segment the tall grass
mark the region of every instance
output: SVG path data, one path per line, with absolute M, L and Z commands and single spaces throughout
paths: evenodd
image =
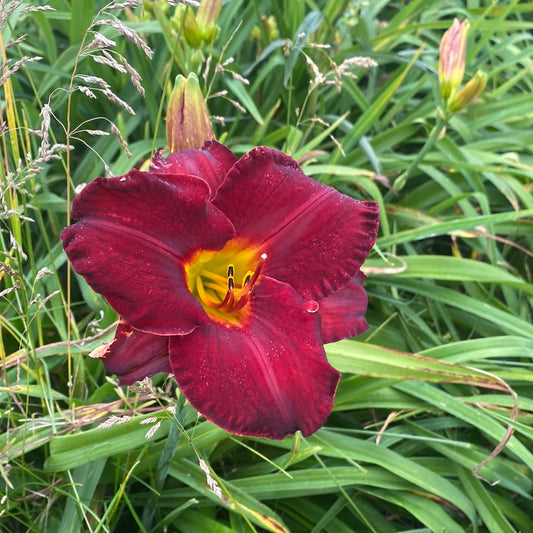
M 218 22 L 220 31 L 215 41 L 192 46 L 185 39 L 186 8 L 167 2 L 108 2 L 93 0 L 36 2 L 0 0 L 0 98 L 0 189 L 0 323 L 1 338 L 0 530 L 8 532 L 144 531 L 221 532 L 273 531 L 386 532 L 426 531 L 507 533 L 532 531 L 530 511 L 533 494 L 533 400 L 532 251 L 533 103 L 531 3 L 509 0 L 503 2 L 430 0 L 358 2 L 346 0 L 225 1 Z M 218 138 L 239 154 L 261 144 L 284 150 L 298 160 L 310 176 L 356 198 L 376 200 L 381 205 L 381 229 L 375 252 L 366 264 L 370 330 L 361 337 L 326 346 L 330 362 L 343 372 L 334 410 L 325 427 L 306 440 L 298 435 L 279 441 L 234 437 L 199 417 L 165 375 L 124 389 L 88 354 L 111 337 L 116 314 L 69 269 L 59 241 L 75 191 L 98 175 L 122 174 L 165 145 L 164 108 L 175 75 L 196 72 L 202 82 Z M 455 17 L 470 19 L 466 78 L 483 69 L 489 82 L 479 101 L 450 117 L 442 113 L 436 70 L 440 38 Z

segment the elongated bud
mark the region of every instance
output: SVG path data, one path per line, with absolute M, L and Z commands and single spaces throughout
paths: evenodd
M 257 41 L 260 46 L 264 44 L 268 44 L 274 41 L 279 38 L 279 29 L 276 20 L 274 16 L 268 16 L 262 15 L 260 19 L 260 25 L 254 26 L 251 32 L 252 37 Z M 266 43 L 263 43 L 263 33 L 266 34 Z
M 206 41 L 217 36 L 212 36 L 213 28 L 216 28 L 216 24 L 219 16 L 222 5 L 222 0 L 203 0 L 201 6 L 198 10 L 196 16 L 199 27 L 203 33 Z
M 220 30 L 217 24 L 218 17 L 222 6 L 222 0 L 203 0 L 194 17 L 192 10 L 188 9 L 185 21 L 184 32 L 185 37 L 189 45 L 195 48 L 200 48 L 203 43 L 212 43 L 218 35 Z
M 201 34 L 200 30 L 198 26 L 196 15 L 190 7 L 181 4 L 177 7 L 181 8 L 181 12 L 185 14 L 183 29 L 183 33 L 186 40 L 188 44 L 194 48 L 200 48 L 202 41 Z M 175 12 L 178 13 L 178 10 Z
M 206 104 L 196 75 L 191 73 L 187 78 L 181 75 L 176 76 L 175 84 L 170 97 L 168 109 L 166 127 L 168 152 L 175 152 L 190 148 L 199 149 L 208 141 L 215 138 L 211 125 Z
M 439 79 L 441 96 L 446 101 L 459 87 L 463 79 L 465 70 L 466 45 L 469 26 L 469 21 L 454 19 L 452 26 L 443 34 L 440 45 L 439 52 Z
M 465 85 L 461 90 L 450 98 L 447 106 L 449 111 L 454 112 L 464 109 L 478 97 L 485 88 L 487 81 L 487 75 L 481 71 L 477 71 L 475 75 Z

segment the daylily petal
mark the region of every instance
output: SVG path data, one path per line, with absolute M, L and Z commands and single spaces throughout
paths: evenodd
M 350 282 L 344 287 L 330 294 L 318 302 L 320 311 L 321 319 L 322 338 L 324 343 L 335 342 L 342 339 L 359 335 L 368 329 L 368 324 L 365 318 L 368 300 L 366 292 L 362 284 L 366 276 L 362 272 L 358 272 Z
M 121 322 L 117 327 L 114 340 L 97 352 L 93 357 L 101 358 L 106 369 L 109 373 L 116 374 L 119 379 L 121 385 L 129 385 L 160 372 L 171 373 L 168 350 L 169 336 L 159 336 L 139 331 L 128 325 Z
M 232 433 L 280 439 L 300 429 L 305 437 L 314 432 L 324 423 L 332 408 L 335 391 L 340 375 L 327 361 L 321 342 L 319 320 L 316 303 L 303 300 L 290 286 L 265 277 L 255 289 L 250 302 L 249 320 L 240 327 L 219 324 L 213 321 L 184 336 L 175 336 L 170 339 L 170 363 L 179 386 L 192 405 L 207 418 Z
M 301 295 L 308 299 L 318 299 L 344 286 L 359 270 L 375 241 L 378 225 L 378 205 L 373 202 L 359 202 L 305 176 L 295 161 L 283 153 L 263 147 L 254 149 L 241 158 L 229 172 L 225 181 L 219 189 L 214 202 L 234 224 L 238 237 L 250 242 L 268 256 L 264 269 L 264 274 L 289 284 Z
M 224 145 L 215 141 L 207 141 L 201 149 L 189 149 L 178 152 L 171 153 L 167 157 L 163 157 L 160 152 L 156 152 L 152 159 L 149 170 L 170 181 L 173 175 L 191 175 L 199 177 L 209 185 L 210 193 L 210 197 L 214 196 L 219 186 L 224 180 L 227 173 L 237 160 L 236 156 Z
M 206 183 L 192 176 L 176 176 L 172 184 L 159 179 L 150 173 L 132 171 L 122 178 L 98 179 L 90 183 L 74 200 L 72 215 L 78 221 L 64 230 L 62 234 L 64 248 L 75 270 L 84 277 L 92 288 L 104 296 L 125 322 L 140 330 L 157 334 L 185 334 L 208 320 L 206 313 L 187 288 L 182 260 L 200 249 L 220 249 L 234 234 L 233 226 L 225 216 L 207 200 L 208 190 Z

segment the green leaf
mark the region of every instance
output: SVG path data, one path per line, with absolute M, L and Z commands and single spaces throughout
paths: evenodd
M 494 533 L 515 533 L 516 530 L 512 527 L 481 482 L 472 475 L 473 474 L 463 468 L 457 467 L 459 479 L 469 497 L 474 504 L 489 532 Z
M 338 492 L 339 487 L 362 486 L 369 486 L 400 490 L 414 490 L 414 486 L 400 477 L 380 468 L 372 467 L 356 468 L 351 466 L 343 467 L 330 467 L 326 470 L 322 469 L 294 471 L 290 473 L 290 479 L 280 473 L 238 479 L 232 481 L 235 486 L 261 500 L 298 497 L 332 493 Z
M 223 496 L 221 500 L 208 486 L 205 473 L 196 464 L 184 459 L 176 463 L 169 469 L 169 474 L 186 485 L 194 489 L 194 493 L 199 494 L 234 513 L 274 533 L 289 533 L 287 529 L 278 515 L 251 495 L 235 486 L 230 482 L 225 482 L 219 479 L 215 480 L 221 489 Z M 179 491 L 166 491 L 165 498 L 168 504 L 173 505 L 177 495 L 181 496 L 185 492 Z
M 149 443 L 146 437 L 148 431 L 153 424 L 143 426 L 142 422 L 153 417 L 160 419 L 161 425 L 156 434 L 158 439 L 167 436 L 172 422 L 168 411 L 160 411 L 152 414 L 135 417 L 126 422 L 116 424 L 108 428 L 94 429 L 77 434 L 54 437 L 50 444 L 50 455 L 45 463 L 45 470 L 50 471 L 58 471 L 76 468 L 91 462 L 110 457 L 118 454 L 127 452 Z
M 525 210 L 513 211 L 489 215 L 482 215 L 470 218 L 456 218 L 442 222 L 437 222 L 412 229 L 400 231 L 386 237 L 378 238 L 377 243 L 382 249 L 392 245 L 409 242 L 436 236 L 449 234 L 460 235 L 462 230 L 466 230 L 487 224 L 498 224 L 503 222 L 514 221 L 521 219 L 526 219 L 533 216 L 533 209 L 523 209 Z
M 234 529 L 227 527 L 213 519 L 206 516 L 197 511 L 188 510 L 189 511 L 181 515 L 177 520 L 175 524 L 179 531 L 186 533 L 204 533 L 208 532 L 217 533 L 237 533 Z
M 95 13 L 95 0 L 77 0 L 76 6 L 70 13 L 70 44 L 76 44 L 80 43 L 88 28 L 91 23 L 93 14 Z
M 416 256 L 402 256 L 388 257 L 390 264 L 381 259 L 368 259 L 365 263 L 365 269 L 374 276 L 387 273 L 386 269 L 398 269 L 394 274 L 395 278 L 417 278 L 465 282 L 470 281 L 482 283 L 496 283 L 511 286 L 533 295 L 533 285 L 507 272 L 504 268 L 480 261 L 450 256 L 414 255 Z
M 352 340 L 345 340 L 325 346 L 328 359 L 333 366 L 342 372 L 349 372 L 355 374 L 377 377 L 407 380 L 418 380 L 439 383 L 445 382 L 469 384 L 492 389 L 507 391 L 506 387 L 498 379 L 473 369 L 419 355 L 396 351 L 373 345 Z
M 465 340 L 433 347 L 423 351 L 424 355 L 432 358 L 443 359 L 455 363 L 469 363 L 486 359 L 501 358 L 501 359 L 526 358 L 533 359 L 533 339 L 515 336 L 497 336 L 477 339 Z
M 444 509 L 444 505 L 434 502 L 430 498 L 423 495 L 406 492 L 378 491 L 368 491 L 375 496 L 404 508 L 424 525 L 428 527 L 432 532 L 443 531 L 447 533 L 464 533 L 464 528 L 449 516 Z M 469 519 L 473 522 L 472 518 Z
M 106 463 L 106 459 L 89 463 L 77 468 L 71 474 L 72 488 L 73 496 L 67 500 L 59 530 L 71 533 L 86 531 L 86 524 L 95 518 L 98 518 L 95 512 L 90 509 L 90 504 L 93 498 Z
M 225 84 L 227 85 L 231 92 L 238 100 L 250 114 L 259 125 L 262 126 L 264 122 L 264 120 L 255 104 L 253 100 L 247 92 L 243 83 L 233 79 L 226 79 Z
M 406 381 L 395 385 L 395 388 L 408 393 L 448 413 L 453 416 L 466 422 L 482 432 L 493 442 L 501 441 L 504 437 L 506 433 L 506 429 L 503 425 L 487 415 L 484 411 L 466 404 L 459 399 L 455 398 L 443 391 L 426 383 L 418 383 Z M 512 455 L 522 461 L 533 471 L 533 455 L 529 449 L 516 437 L 512 436 L 506 444 L 504 449 L 504 453 Z
M 471 297 L 454 290 L 438 286 L 434 284 L 421 281 L 404 278 L 393 278 L 389 276 L 378 276 L 373 281 L 377 284 L 392 284 L 398 289 L 402 289 L 462 310 L 490 323 L 496 327 L 502 332 L 517 336 L 533 337 L 533 325 L 528 321 L 505 310 L 490 305 L 481 299 Z M 475 328 L 475 323 L 471 326 Z

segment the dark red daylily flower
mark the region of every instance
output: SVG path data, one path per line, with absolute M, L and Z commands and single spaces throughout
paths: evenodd
M 357 201 L 305 176 L 296 162 L 283 153 L 263 147 L 253 149 L 239 160 L 224 146 L 212 140 L 199 150 L 189 149 L 163 157 L 157 153 L 147 173 L 134 170 L 122 177 L 94 180 L 75 198 L 72 214 L 77 221 L 62 232 L 64 248 L 75 270 L 98 292 L 102 294 L 122 318 L 113 341 L 100 352 L 104 365 L 126 385 L 155 373 L 172 371 L 187 400 L 205 417 L 232 433 L 280 439 L 300 429 L 305 437 L 320 428 L 331 411 L 339 373 L 328 364 L 322 344 L 362 333 L 368 327 L 364 318 L 367 302 L 360 268 L 375 241 L 378 223 L 377 204 Z

